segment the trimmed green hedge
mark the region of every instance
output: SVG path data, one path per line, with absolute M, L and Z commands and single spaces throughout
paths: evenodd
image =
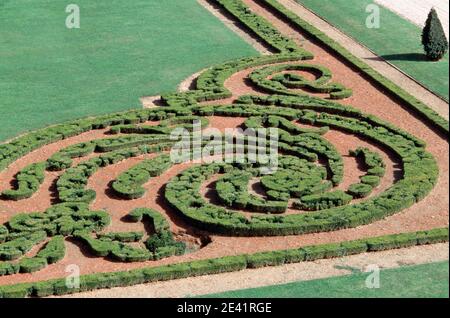
M 0 264 L 0 276 L 13 275 L 19 273 L 20 269 L 20 266 L 17 264 L 9 262 L 3 262 L 1 263 Z
M 96 150 L 99 152 L 111 152 L 125 149 L 139 146 L 144 144 L 151 145 L 155 145 L 161 143 L 167 143 L 171 141 L 168 135 L 154 135 L 129 135 L 113 138 L 103 139 L 97 140 L 97 146 Z
M 3 225 L 0 225 L 0 243 L 6 242 L 5 241 L 8 236 L 9 232 L 7 227 Z
M 251 72 L 248 78 L 255 86 L 268 92 L 273 94 L 290 95 L 297 96 L 304 95 L 309 91 L 316 93 L 325 93 L 329 94 L 331 99 L 344 99 L 352 96 L 352 90 L 347 88 L 340 84 L 330 82 L 332 76 L 330 71 L 326 68 L 321 66 L 306 64 L 284 64 L 264 67 Z M 289 73 L 275 74 L 290 71 L 306 71 L 317 75 L 317 78 L 313 81 L 308 80 L 300 75 Z M 289 89 L 304 89 L 304 92 L 292 91 Z
M 97 234 L 97 238 L 104 239 L 113 241 L 124 242 L 137 242 L 143 239 L 144 233 L 142 232 L 110 232 L 108 233 L 101 233 Z
M 109 214 L 103 211 L 90 211 L 88 205 L 83 203 L 66 203 L 64 204 L 57 204 L 51 207 L 44 212 L 28 213 L 18 214 L 14 216 L 8 221 L 7 225 L 9 229 L 9 233 L 6 237 L 6 243 L 0 244 L 0 250 L 3 244 L 8 244 L 11 240 L 17 237 L 21 238 L 28 235 L 42 232 L 50 236 L 60 235 L 69 236 L 75 231 L 83 230 L 86 231 L 98 231 L 110 224 L 110 218 Z
M 45 176 L 46 162 L 41 162 L 29 165 L 19 172 L 16 177 L 17 181 L 17 190 L 6 190 L 2 193 L 3 197 L 7 199 L 16 201 L 24 199 L 29 198 L 37 191 L 44 180 Z
M 270 201 L 249 193 L 248 190 L 248 185 L 251 179 L 259 175 L 259 170 L 257 169 L 253 170 L 253 172 L 245 171 L 238 169 L 233 169 L 225 174 L 225 175 L 217 181 L 216 188 L 217 194 L 222 203 L 229 207 L 232 207 L 238 209 L 247 209 L 253 212 L 270 213 L 276 214 L 277 213 L 284 213 L 286 210 L 288 205 L 287 200 L 277 201 Z
M 85 142 L 69 146 L 52 155 L 47 161 L 47 169 L 50 171 L 61 171 L 68 168 L 72 167 L 73 158 L 80 158 L 88 155 L 94 152 L 96 147 L 95 141 L 91 141 L 89 142 Z
M 351 106 L 345 105 L 311 96 L 286 96 L 280 95 L 262 96 L 244 95 L 239 100 L 241 109 L 245 107 L 252 109 L 258 109 L 261 114 L 267 115 L 279 112 L 279 116 L 288 117 L 283 114 L 289 110 L 302 110 L 304 114 L 309 110 L 316 112 L 320 112 L 354 118 L 356 120 L 363 120 L 371 125 L 375 125 L 392 133 L 400 135 L 414 142 L 417 147 L 426 147 L 426 143 L 422 140 L 403 130 L 373 115 L 368 115 L 364 114 L 359 110 Z M 275 106 L 280 107 L 275 109 L 266 106 L 267 110 L 262 110 L 261 107 L 255 105 Z M 297 115 L 289 113 L 289 118 L 296 119 L 300 118 L 297 111 Z M 306 124 L 314 124 L 314 120 L 308 120 L 304 119 Z M 256 116 L 256 112 L 252 115 Z M 235 105 L 235 108 L 240 107 Z
M 32 151 L 44 146 L 55 142 L 61 140 L 78 135 L 84 132 L 96 129 L 101 129 L 110 126 L 143 122 L 150 120 L 162 120 L 168 118 L 169 114 L 180 116 L 190 115 L 191 111 L 187 109 L 168 107 L 156 110 L 152 109 L 135 110 L 91 118 L 87 118 L 73 121 L 66 123 L 48 127 L 30 133 L 24 136 L 17 138 L 6 144 L 0 144 L 0 171 L 8 167 L 13 162 Z
M 295 207 L 302 210 L 313 211 L 328 209 L 345 205 L 350 203 L 353 197 L 340 190 L 336 190 L 336 191 L 319 194 L 308 195 L 306 196 L 302 196 L 300 200 L 295 203 Z
M 371 140 L 393 151 L 402 161 L 404 169 L 404 177 L 385 192 L 367 201 L 356 204 L 324 210 L 313 214 L 296 214 L 284 216 L 253 216 L 250 220 L 235 211 L 228 211 L 223 208 L 211 205 L 198 195 L 200 184 L 210 176 L 220 170 L 221 166 L 211 166 L 211 168 L 188 170 L 172 180 L 166 187 L 165 197 L 174 209 L 181 213 L 189 223 L 206 230 L 231 235 L 252 236 L 288 235 L 335 230 L 367 224 L 398 212 L 423 199 L 435 185 L 439 172 L 435 159 L 423 149 L 423 142 L 409 134 L 373 116 L 361 114 L 356 118 L 308 110 L 297 110 L 290 118 L 298 118 L 299 121 L 317 126 L 326 126 L 349 132 Z M 327 156 L 334 183 L 338 184 L 343 173 L 342 158 L 332 145 L 325 144 L 319 135 L 306 133 L 295 136 L 295 142 L 300 146 Z M 223 116 L 237 115 L 246 117 L 264 114 L 267 106 L 253 106 L 246 104 L 242 106 L 219 106 L 211 107 L 206 111 Z M 311 102 L 316 102 L 315 98 L 303 97 Z M 275 193 L 271 198 L 285 198 Z M 321 105 L 334 103 L 322 100 Z
M 91 159 L 81 163 L 77 166 L 66 170 L 60 177 L 56 184 L 60 202 L 75 202 L 89 203 L 95 200 L 96 194 L 94 190 L 89 189 L 85 189 L 89 179 L 100 168 L 115 164 L 124 160 L 144 154 L 160 152 L 169 148 L 171 146 L 163 143 L 162 144 L 150 145 L 143 145 L 136 148 L 127 148 L 113 151 L 109 153 Z M 167 161 L 167 157 L 161 157 L 161 160 Z M 118 185 L 123 185 L 125 181 L 125 175 L 123 181 L 123 182 Z M 125 187 L 122 188 L 125 194 Z
M 350 155 L 357 158 L 361 158 L 366 166 L 367 166 L 367 169 L 378 168 L 385 168 L 385 164 L 383 158 L 377 152 L 371 151 L 371 150 L 367 148 L 360 147 L 355 150 L 351 151 L 350 150 Z
M 41 231 L 37 231 L 32 233 L 27 233 L 22 236 L 15 238 L 0 244 L 0 260 L 4 260 L 6 261 L 18 259 L 31 250 L 32 247 L 46 239 L 47 235 L 46 232 Z
M 217 0 L 215 1 L 235 17 L 250 30 L 272 47 L 281 53 L 296 53 L 300 55 L 312 55 L 300 47 L 299 48 L 294 41 L 281 35 L 279 31 L 272 26 L 272 24 L 260 16 L 254 13 L 240 0 Z
M 332 186 L 331 182 L 326 180 L 327 172 L 325 168 L 298 158 L 291 156 L 280 156 L 279 158 L 277 171 L 270 175 L 263 176 L 261 179 L 261 184 L 269 196 L 274 198 L 280 196 L 285 197 L 283 196 L 299 198 L 304 195 L 323 192 L 330 189 Z
M 350 185 L 347 191 L 352 197 L 357 198 L 364 198 L 369 196 L 373 190 L 373 188 L 371 185 L 363 183 L 358 183 Z
M 311 59 L 313 55 L 303 55 L 287 53 L 273 55 L 244 58 L 219 65 L 207 70 L 198 77 L 196 84 L 196 89 L 187 92 L 179 93 L 164 94 L 161 98 L 163 102 L 169 106 L 184 109 L 187 107 L 194 106 L 201 102 L 218 100 L 231 97 L 232 93 L 224 87 L 224 82 L 235 73 L 250 68 L 268 64 L 295 61 L 307 59 Z
M 350 156 L 362 159 L 366 170 L 367 170 L 367 174 L 361 177 L 361 182 L 357 184 L 350 185 L 347 192 L 355 198 L 364 198 L 370 195 L 374 188 L 378 187 L 381 183 L 381 179 L 385 174 L 385 164 L 383 158 L 378 153 L 371 150 L 367 148 L 360 147 L 355 150 L 350 151 Z
M 33 273 L 41 270 L 49 265 L 57 262 L 64 258 L 65 252 L 64 237 L 60 235 L 52 238 L 50 240 L 37 254 L 36 256 L 30 258 L 28 257 L 22 258 L 18 263 L 10 266 L 17 265 L 20 273 Z M 14 274 L 12 271 L 8 274 Z
M 376 237 L 338 243 L 313 246 L 307 246 L 297 249 L 259 253 L 250 255 L 228 256 L 214 259 L 204 260 L 139 269 L 122 272 L 106 273 L 100 273 L 80 276 L 80 288 L 71 288 L 67 286 L 65 279 L 56 279 L 40 282 L 0 286 L 0 298 L 21 298 L 29 296 L 43 297 L 53 295 L 61 295 L 94 290 L 104 288 L 121 287 L 159 281 L 164 281 L 195 276 L 208 275 L 242 270 L 248 268 L 254 268 L 317 260 L 317 259 L 339 257 L 392 248 L 401 248 L 434 243 L 449 242 L 449 228 L 443 228 L 433 230 Z
M 148 250 L 141 248 L 135 248 L 131 246 L 117 241 L 113 241 L 108 238 L 104 237 L 98 239 L 94 238 L 87 232 L 78 231 L 74 233 L 74 237 L 80 240 L 86 244 L 94 255 L 101 257 L 108 257 L 108 256 L 123 262 L 135 262 L 146 261 L 151 259 L 151 254 Z
M 151 222 L 152 222 L 155 233 L 147 239 L 145 243 L 146 247 L 152 253 L 154 261 L 155 260 L 176 255 L 182 255 L 185 253 L 186 247 L 185 243 L 176 241 L 170 229 L 170 226 L 165 217 L 162 216 L 158 211 L 147 208 L 137 208 L 129 213 L 128 218 L 134 222 L 140 222 L 147 218 Z
M 126 199 L 134 199 L 142 197 L 145 193 L 146 190 L 141 186 L 148 182 L 152 177 L 156 177 L 160 175 L 170 168 L 172 164 L 170 155 L 164 154 L 152 159 L 145 160 L 123 173 L 113 182 L 112 187 L 117 194 Z
M 303 147 L 308 150 L 312 152 L 316 153 L 321 157 L 326 158 L 328 165 L 330 174 L 328 177 L 332 182 L 335 186 L 341 184 L 344 174 L 344 166 L 342 157 L 337 150 L 335 146 L 328 141 L 317 134 L 306 133 L 300 135 L 295 138 L 295 145 Z
M 65 249 L 64 236 L 60 235 L 52 237 L 48 243 L 47 243 L 45 247 L 38 252 L 37 257 L 39 257 L 43 258 L 47 260 L 48 264 L 52 264 L 57 262 L 63 259 L 65 255 Z
M 119 133 L 128 134 L 158 134 L 169 135 L 175 129 L 179 128 L 183 128 L 192 132 L 195 122 L 198 121 L 201 129 L 206 128 L 209 124 L 209 119 L 196 116 L 181 116 L 179 117 L 173 117 L 166 119 L 162 121 L 156 126 L 146 125 L 121 125 L 112 127 L 110 131 L 113 134 L 121 134 Z

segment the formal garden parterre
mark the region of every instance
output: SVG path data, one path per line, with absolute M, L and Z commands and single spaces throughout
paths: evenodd
M 213 66 L 201 74 L 190 92 L 163 94 L 163 106 L 82 119 L 38 130 L 0 145 L 0 207 L 0 297 L 44 296 L 238 270 L 448 241 L 448 122 L 422 103 L 392 83 L 273 0 L 212 0 L 214 4 L 235 17 L 249 33 L 263 41 L 274 51 L 273 55 L 240 59 Z M 279 168 L 274 174 L 261 176 L 259 166 L 247 160 L 229 163 L 193 163 L 189 154 L 185 162 L 173 163 L 168 155 L 175 143 L 169 136 L 177 127 L 192 131 L 195 120 L 203 130 L 215 126 L 222 118 L 235 127 L 276 129 L 279 135 Z M 79 265 L 82 275 L 79 288 L 67 287 L 65 268 L 71 264 Z M 310 40 L 303 48 L 300 41 L 285 36 L 288 27 Z M 240 94 L 240 85 L 252 90 L 251 94 Z M 206 139 L 200 144 L 203 150 L 210 146 Z

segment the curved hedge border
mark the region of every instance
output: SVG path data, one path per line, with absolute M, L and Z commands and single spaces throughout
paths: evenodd
M 140 262 L 149 260 L 151 257 L 151 253 L 146 249 L 140 248 L 136 248 L 118 241 L 114 241 L 106 237 L 96 238 L 92 237 L 88 232 L 78 231 L 73 234 L 74 238 L 78 239 L 84 243 L 88 246 L 90 251 L 95 255 L 101 257 L 110 257 L 117 260 L 124 262 Z
M 371 151 L 367 148 L 360 148 L 350 151 L 350 155 L 356 158 L 360 158 L 363 160 L 367 173 L 359 179 L 361 179 L 360 183 L 350 185 L 347 193 L 351 195 L 355 198 L 364 198 L 370 195 L 374 188 L 378 187 L 381 183 L 381 179 L 385 174 L 385 164 L 382 157 L 376 152 Z
M 20 236 L 13 238 L 1 244 L 0 245 L 0 260 L 4 260 L 8 261 L 17 259 L 21 257 L 31 250 L 33 246 L 45 240 L 47 236 L 47 233 L 43 231 L 37 231 L 32 233 L 21 233 Z
M 6 236 L 6 243 L 0 244 L 0 250 L 6 244 L 30 235 L 43 232 L 47 236 L 51 236 L 62 235 L 66 236 L 70 235 L 75 231 L 83 230 L 86 231 L 97 231 L 102 229 L 111 223 L 109 214 L 103 211 L 90 211 L 88 205 L 83 203 L 63 203 L 52 206 L 44 212 L 27 213 L 17 214 L 10 219 L 7 224 L 8 228 L 8 232 Z
M 303 55 L 287 53 L 273 55 L 245 58 L 225 63 L 211 68 L 202 73 L 197 80 L 196 89 L 189 92 L 165 94 L 161 97 L 162 101 L 169 106 L 174 107 L 187 107 L 195 105 L 200 102 L 219 100 L 232 97 L 232 93 L 224 87 L 224 82 L 235 73 L 244 70 L 248 68 L 260 66 L 268 64 L 297 61 L 307 59 L 311 59 L 312 55 Z
M 72 137 L 91 130 L 102 129 L 111 126 L 127 124 L 133 124 L 141 122 L 160 120 L 166 119 L 169 115 L 176 116 L 184 116 L 193 114 L 190 109 L 180 108 L 165 107 L 157 110 L 152 109 L 134 110 L 123 112 L 92 118 L 88 118 L 71 121 L 66 123 L 48 127 L 32 132 L 24 136 L 19 137 L 5 144 L 0 144 L 0 171 L 4 170 L 13 162 L 32 151 L 44 146 L 67 138 Z
M 60 295 L 90 291 L 97 289 L 119 287 L 198 276 L 238 271 L 246 269 L 310 261 L 327 258 L 332 258 L 384 250 L 447 242 L 449 238 L 449 228 L 441 228 L 432 230 L 383 236 L 343 242 L 334 244 L 327 244 L 311 246 L 307 246 L 297 249 L 267 252 L 248 255 L 229 256 L 213 259 L 188 262 L 121 272 L 91 274 L 80 276 L 80 288 L 68 288 L 65 279 L 56 279 L 39 282 L 0 286 L 0 298 L 44 297 L 54 295 Z
M 386 191 L 368 201 L 352 205 L 325 210 L 310 214 L 301 214 L 282 216 L 254 216 L 250 220 L 236 213 L 207 203 L 200 197 L 198 193 L 201 182 L 213 174 L 218 173 L 223 167 L 216 165 L 196 170 L 189 169 L 174 179 L 167 185 L 165 195 L 170 204 L 190 222 L 194 225 L 203 229 L 219 233 L 244 236 L 290 235 L 334 230 L 366 224 L 386 217 L 404 209 L 423 199 L 429 193 L 436 183 L 439 173 L 435 159 L 423 149 L 421 142 L 391 125 L 380 120 L 373 116 L 360 114 L 359 119 L 326 113 L 320 113 L 310 110 L 296 110 L 297 114 L 292 116 L 303 122 L 314 125 L 331 127 L 370 139 L 390 149 L 402 159 L 405 177 Z M 215 114 L 215 110 L 219 110 L 220 115 L 228 115 L 243 116 L 252 116 L 256 113 L 251 111 L 252 107 L 246 104 L 245 107 L 229 107 L 219 106 L 210 108 L 206 111 Z M 255 110 L 263 111 L 264 107 L 255 107 Z M 323 152 L 328 152 L 327 147 L 323 147 Z M 342 159 L 339 155 L 335 160 Z
M 299 209 L 309 211 L 316 211 L 329 209 L 349 204 L 353 198 L 353 197 L 340 190 L 336 190 L 331 192 L 302 196 L 299 201 L 295 202 L 294 206 Z
M 285 52 L 294 53 L 301 55 L 310 56 L 311 54 L 298 46 L 295 42 L 285 37 L 266 20 L 260 16 L 253 13 L 241 0 L 217 0 L 215 1 L 234 16 L 251 31 L 272 47 L 276 49 L 281 53 Z
M 96 144 L 94 140 L 89 142 L 85 142 L 69 146 L 52 155 L 47 161 L 47 170 L 54 171 L 61 171 L 71 167 L 73 162 L 72 158 L 80 158 L 88 155 L 94 152 L 96 148 Z
M 269 127 L 279 128 L 285 130 L 291 134 L 296 135 L 306 133 L 311 133 L 321 135 L 323 135 L 329 131 L 329 127 L 313 128 L 300 127 L 294 124 L 290 121 L 285 118 L 277 116 L 269 116 L 263 119 L 261 124 L 266 125 Z
M 270 93 L 297 96 L 306 94 L 306 92 L 291 91 L 290 89 L 303 89 L 311 91 L 314 93 L 328 93 L 331 99 L 344 99 L 349 97 L 353 94 L 352 90 L 347 88 L 340 84 L 330 82 L 332 76 L 330 71 L 326 68 L 321 66 L 306 64 L 283 64 L 264 67 L 251 72 L 248 78 L 255 86 L 264 90 Z M 288 73 L 276 75 L 275 74 L 286 71 L 306 71 L 318 74 L 317 79 L 311 81 L 299 75 Z M 273 77 L 269 79 L 272 75 Z
M 360 147 L 355 150 L 349 152 L 350 155 L 356 158 L 361 158 L 364 162 L 367 169 L 367 175 L 382 177 L 385 175 L 385 168 L 386 166 L 383 159 L 379 153 L 372 151 L 367 148 Z
M 11 275 L 19 273 L 32 273 L 40 270 L 46 267 L 50 264 L 55 263 L 64 258 L 65 254 L 64 236 L 56 236 L 51 238 L 49 242 L 38 252 L 36 256 L 29 258 L 24 258 L 17 262 L 6 262 L 0 263 L 0 276 Z
M 29 198 L 38 190 L 40 186 L 43 182 L 45 178 L 46 162 L 40 162 L 29 165 L 19 172 L 16 177 L 17 181 L 17 190 L 6 190 L 2 193 L 3 197 L 7 199 L 16 201 L 24 199 Z
M 251 172 L 233 169 L 228 172 L 217 182 L 216 187 L 217 194 L 222 203 L 229 207 L 232 207 L 238 209 L 248 209 L 255 212 L 268 213 L 284 213 L 287 209 L 288 204 L 287 200 L 270 201 L 249 193 L 248 190 L 248 185 L 252 177 L 258 176 L 258 169 Z
M 108 153 L 81 163 L 75 167 L 67 169 L 60 177 L 56 183 L 57 191 L 60 202 L 70 202 L 74 203 L 78 202 L 89 203 L 95 200 L 96 196 L 96 191 L 89 189 L 85 189 L 88 183 L 89 178 L 101 167 L 105 167 L 119 162 L 129 158 L 136 157 L 143 154 L 156 153 L 166 150 L 171 147 L 170 145 L 164 144 L 148 145 L 142 145 L 138 147 L 112 151 Z
M 186 244 L 183 242 L 179 242 L 175 240 L 173 235 L 170 230 L 170 226 L 166 219 L 157 211 L 147 208 L 139 208 L 130 212 L 128 216 L 133 222 L 140 222 L 146 219 L 152 222 L 155 233 L 146 240 L 145 244 L 147 248 L 152 254 L 154 260 L 156 260 L 175 255 L 183 255 L 186 250 Z
M 64 258 L 65 252 L 64 237 L 60 235 L 52 238 L 50 240 L 37 254 L 36 256 L 29 258 L 25 258 L 21 259 L 17 265 L 19 268 L 19 272 L 24 273 L 32 273 L 40 270 L 46 267 L 50 264 L 55 263 Z
M 332 185 L 330 181 L 326 180 L 327 173 L 326 168 L 292 156 L 281 156 L 279 159 L 278 168 L 276 172 L 270 175 L 263 176 L 261 179 L 261 186 L 267 191 L 267 195 L 274 199 L 278 199 L 283 198 L 287 201 L 289 198 L 294 197 L 298 198 L 306 194 L 319 193 L 330 189 Z
M 240 100 L 241 103 L 236 105 L 235 108 L 241 106 L 242 110 L 249 106 L 254 107 L 255 105 L 276 106 L 281 109 L 275 110 L 271 109 L 261 110 L 257 110 L 265 114 L 269 115 L 273 112 L 279 111 L 281 116 L 293 119 L 298 119 L 298 113 L 294 110 L 310 110 L 349 117 L 366 121 L 370 124 L 379 126 L 394 134 L 398 134 L 414 142 L 417 147 L 426 147 L 426 143 L 422 140 L 390 123 L 380 119 L 374 115 L 366 114 L 359 110 L 351 106 L 345 105 L 311 96 L 286 96 L 280 95 L 262 96 L 244 95 Z M 291 110 L 294 113 L 287 115 L 282 113 Z
M 320 157 L 326 159 L 329 167 L 329 179 L 336 185 L 340 184 L 343 178 L 344 170 L 343 162 L 342 158 L 335 147 L 328 141 L 320 136 L 330 129 L 325 126 L 319 129 L 309 128 L 301 128 L 295 125 L 285 118 L 270 115 L 266 117 L 250 117 L 245 123 L 246 127 L 255 129 L 268 126 L 269 127 L 277 127 L 281 142 L 295 147 L 297 154 L 301 157 L 313 162 L 318 160 Z M 291 131 L 295 135 L 291 136 Z M 297 111 L 297 118 L 299 113 Z
M 128 217 L 133 221 L 138 223 L 144 217 L 148 218 L 153 222 L 155 233 L 149 237 L 145 243 L 146 249 L 135 248 L 123 242 L 138 241 L 143 237 L 143 233 L 109 233 L 97 234 L 97 238 L 91 236 L 91 232 L 96 233 L 106 227 L 110 222 L 110 216 L 104 211 L 90 211 L 87 204 L 79 203 L 66 203 L 53 206 L 43 213 L 16 214 L 6 225 L 0 226 L 0 260 L 9 261 L 20 259 L 17 263 L 9 262 L 0 262 L 0 276 L 18 273 L 29 273 L 41 270 L 49 264 L 55 263 L 63 258 L 65 253 L 64 236 L 71 236 L 84 242 L 95 255 L 103 257 L 109 256 L 123 262 L 132 262 L 145 261 L 151 259 L 155 260 L 171 256 L 184 254 L 186 246 L 183 242 L 176 242 L 170 230 L 169 224 L 159 212 L 146 208 L 133 210 Z M 45 240 L 50 235 L 50 241 L 33 257 L 21 258 L 37 244 Z
M 112 187 L 117 194 L 122 197 L 130 200 L 139 198 L 144 195 L 146 190 L 141 186 L 148 182 L 152 178 L 160 175 L 172 166 L 170 155 L 164 154 L 152 159 L 145 160 L 119 175 L 117 179 L 113 182 Z

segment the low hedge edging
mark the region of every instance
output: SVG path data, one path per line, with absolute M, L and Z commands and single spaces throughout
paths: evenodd
M 87 291 L 104 288 L 121 287 L 139 284 L 213 274 L 243 270 L 249 268 L 257 268 L 267 266 L 271 266 L 345 256 L 384 250 L 447 242 L 449 238 L 449 228 L 441 228 L 432 230 L 398 234 L 329 244 L 325 244 L 281 251 L 264 252 L 248 255 L 229 256 L 213 259 L 196 261 L 111 273 L 100 273 L 81 276 L 79 288 L 67 288 L 65 279 L 56 279 L 40 282 L 16 284 L 14 285 L 0 286 L 0 298 L 20 298 L 32 296 L 43 297 L 53 295 L 60 295 Z

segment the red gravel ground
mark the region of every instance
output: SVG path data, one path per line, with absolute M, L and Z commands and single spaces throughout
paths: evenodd
M 306 245 L 341 241 L 402 232 L 415 231 L 448 226 L 449 182 L 448 139 L 440 135 L 399 103 L 385 94 L 355 71 L 325 50 L 312 42 L 300 40 L 303 36 L 251 0 L 242 0 L 254 11 L 272 22 L 274 26 L 284 34 L 291 35 L 308 50 L 315 54 L 316 58 L 308 63 L 314 63 L 328 67 L 334 75 L 333 80 L 353 89 L 354 95 L 342 102 L 388 121 L 426 141 L 428 145 L 427 150 L 433 154 L 438 162 L 440 173 L 438 184 L 427 198 L 412 207 L 386 219 L 364 226 L 332 232 L 283 237 L 229 237 L 210 234 L 211 243 L 196 251 L 182 256 L 168 258 L 163 260 L 138 263 L 119 263 L 89 255 L 83 247 L 71 241 L 66 241 L 67 251 L 63 260 L 34 274 L 22 274 L 0 277 L 0 285 L 36 281 L 67 276 L 65 270 L 68 265 L 75 264 L 79 266 L 82 274 L 125 270 L 191 260 L 298 247 Z M 161 176 L 153 179 L 145 185 L 147 192 L 143 198 L 130 201 L 117 199 L 109 190 L 109 184 L 121 173 L 148 156 L 142 156 L 100 170 L 89 181 L 88 187 L 97 191 L 97 200 L 91 205 L 92 209 L 106 209 L 112 217 L 112 223 L 105 231 L 144 231 L 144 225 L 140 223 L 126 223 L 122 219 L 132 208 L 147 206 L 155 209 L 167 216 L 173 231 L 183 236 L 190 241 L 199 243 L 201 237 L 209 234 L 194 229 L 183 222 L 167 205 L 162 197 L 164 185 L 173 177 L 190 165 L 188 164 L 175 166 Z M 399 177 L 398 159 L 376 145 L 367 143 L 354 136 L 336 131 L 330 131 L 324 136 L 334 144 L 344 158 L 345 170 L 345 178 L 341 187 L 345 188 L 350 184 L 356 182 L 362 173 L 354 158 L 348 157 L 348 150 L 361 145 L 381 152 L 387 164 L 387 173 L 380 186 L 373 195 L 385 190 Z M 93 139 L 107 137 L 104 131 L 94 131 L 43 147 L 25 156 L 13 164 L 5 171 L 0 173 L 0 191 L 11 187 L 10 182 L 18 171 L 30 163 L 44 160 L 60 149 L 72 144 Z M 45 183 L 32 198 L 17 202 L 13 202 L 0 200 L 0 224 L 7 222 L 12 215 L 22 212 L 42 211 L 49 207 L 53 198 L 52 183 L 58 178 L 58 173 L 47 173 Z M 243 94 L 255 93 L 251 87 L 243 81 L 249 70 L 234 74 L 224 85 L 233 92 L 233 98 Z M 239 126 L 245 120 L 241 118 L 210 117 L 211 126 L 222 130 Z M 225 104 L 233 99 L 216 103 Z

